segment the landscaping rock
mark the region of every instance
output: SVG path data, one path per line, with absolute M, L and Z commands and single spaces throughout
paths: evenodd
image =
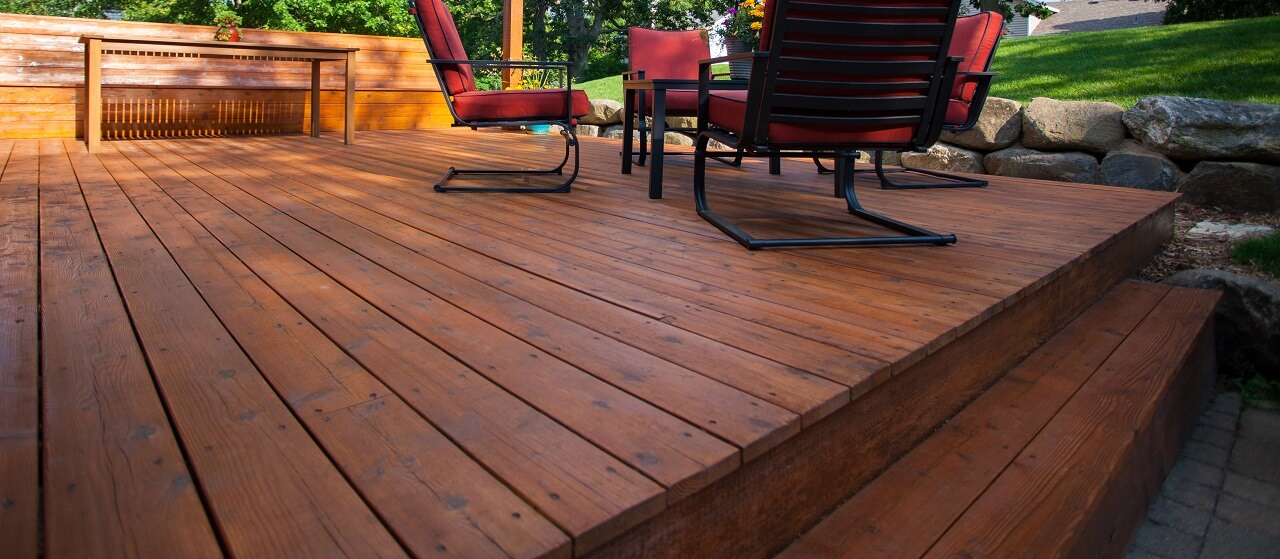
M 1203 161 L 1196 166 L 1182 184 L 1181 188 L 1186 204 L 1213 206 L 1228 210 L 1270 212 L 1280 210 L 1280 167 L 1255 163 Z
M 672 128 L 684 128 L 695 129 L 697 126 L 697 117 L 666 117 L 665 119 L 666 126 Z
M 1157 191 L 1174 192 L 1186 175 L 1174 162 L 1165 156 L 1131 140 L 1127 140 L 1118 147 L 1109 152 L 1101 163 L 1101 179 L 1103 184 Z
M 1215 159 L 1280 163 L 1280 106 L 1257 103 L 1236 103 L 1194 98 L 1169 96 L 1145 97 L 1123 114 L 1123 121 L 1135 137 L 1148 146 L 1174 158 L 1194 160 Z
M 615 139 L 622 139 L 624 131 L 621 125 L 603 127 L 600 133 L 600 137 Z M 633 136 L 634 141 L 639 142 L 640 138 L 639 133 L 633 131 L 632 138 Z
M 664 144 L 682 146 L 693 146 L 694 144 L 693 140 L 690 136 L 677 132 L 666 132 L 663 139 Z
M 600 136 L 601 127 L 596 125 L 579 124 L 576 128 L 576 131 L 579 136 Z
M 983 161 L 988 174 L 1006 176 L 1084 183 L 1096 183 L 1099 169 L 1098 161 L 1091 155 L 1079 152 L 1049 153 L 1028 149 L 1020 145 L 1015 146 L 988 154 Z
M 901 154 L 901 164 L 907 166 L 933 170 L 970 173 L 984 173 L 983 157 L 980 153 L 944 143 L 938 142 L 926 152 L 920 153 L 909 152 Z
M 1060 101 L 1048 98 L 1037 97 L 1024 107 L 1022 123 L 1023 133 L 1022 144 L 1027 148 L 1061 151 L 1078 150 L 1096 154 L 1103 154 L 1123 141 L 1126 133 L 1122 118 L 1124 109 L 1117 104 L 1106 102 Z
M 962 132 L 943 132 L 941 139 L 947 143 L 971 149 L 990 151 L 1003 149 L 1016 143 L 1022 130 L 1022 105 L 1018 101 L 994 97 L 988 97 L 977 122 L 972 129 Z
M 598 125 L 621 124 L 623 116 L 623 103 L 608 99 L 592 99 L 590 102 L 590 112 L 581 118 L 580 122 L 584 124 Z
M 1230 376 L 1247 378 L 1256 373 L 1266 374 L 1273 380 L 1280 379 L 1280 287 L 1248 276 L 1216 270 L 1197 269 L 1180 272 L 1166 279 L 1163 283 L 1185 287 L 1222 290 L 1224 297 L 1215 314 L 1215 332 L 1218 360 L 1221 370 Z
M 896 166 L 901 165 L 901 159 L 902 153 L 894 151 L 884 151 L 882 158 L 884 166 Z M 858 163 L 874 164 L 875 150 L 859 151 Z

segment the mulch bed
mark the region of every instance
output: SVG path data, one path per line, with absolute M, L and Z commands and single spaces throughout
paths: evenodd
M 1230 239 L 1225 236 L 1193 235 L 1188 233 L 1198 222 L 1207 221 L 1228 224 L 1268 225 L 1280 230 L 1280 213 L 1236 213 L 1224 211 L 1218 208 L 1182 205 L 1176 210 L 1174 238 L 1137 277 L 1145 281 L 1158 282 L 1180 271 L 1191 269 L 1216 269 L 1251 276 L 1280 286 L 1280 279 L 1266 272 L 1255 270 L 1250 266 L 1237 263 L 1230 258 L 1230 248 L 1239 239 Z

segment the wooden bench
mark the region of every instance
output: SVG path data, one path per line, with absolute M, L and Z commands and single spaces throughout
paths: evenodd
M 1211 321 L 1219 293 L 1124 281 L 922 443 L 778 555 L 780 559 L 815 557 L 1038 557 L 1059 556 L 1098 557 L 1122 555 L 1211 391 L 1214 362 Z

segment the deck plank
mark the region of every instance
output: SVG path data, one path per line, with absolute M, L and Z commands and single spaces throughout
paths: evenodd
M 5 553 L 16 559 L 35 559 L 39 551 L 39 388 L 38 238 L 38 171 L 34 154 L 10 158 L 14 141 L 0 141 L 0 506 L 0 542 L 4 542 Z
M 575 549 L 591 549 L 666 507 L 660 486 L 481 377 L 415 333 L 369 305 L 171 169 L 134 145 L 121 145 L 121 151 L 272 288 L 302 314 L 460 446 L 573 537 Z
M 1183 360 L 1191 357 L 1168 348 L 1194 348 L 1221 295 L 1216 292 L 1173 289 L 1107 360 L 1102 363 L 1092 379 L 1024 449 L 969 509 L 925 555 L 929 557 L 998 556 L 1021 553 L 1042 555 L 1052 550 L 1070 550 L 1083 556 L 1102 556 L 1121 552 L 1124 543 L 1108 537 L 1109 550 L 1085 548 L 1100 542 L 1072 542 L 1090 524 L 1102 527 L 1102 531 L 1129 534 L 1136 524 L 1122 526 L 1121 518 L 1141 519 L 1120 502 L 1109 511 L 1095 505 L 1108 491 L 1127 492 L 1131 487 L 1113 487 L 1117 474 L 1129 465 L 1153 460 L 1143 442 L 1154 437 L 1146 431 L 1168 391 L 1177 392 L 1187 381 L 1169 381 L 1184 372 Z M 1146 503 L 1159 484 L 1155 482 L 1140 501 Z M 1092 513 L 1099 510 L 1116 517 L 1094 518 Z M 1025 495 L 1030 498 L 1010 499 L 1010 495 Z M 1127 503 L 1139 501 L 1136 494 Z
M 223 555 L 179 443 L 114 279 L 111 268 L 60 140 L 39 142 L 38 166 L 40 197 L 40 274 L 42 363 L 44 552 L 49 557 L 188 556 L 217 557 Z M 15 156 L 35 159 L 36 143 L 20 143 Z
M 806 557 L 849 558 L 871 555 L 889 557 L 921 557 L 950 527 L 1085 382 L 1169 291 L 1169 287 L 1129 282 L 1114 289 L 969 406 L 809 532 L 779 555 L 777 559 L 798 559 Z
M 366 499 L 377 507 L 379 514 L 411 553 L 422 556 L 487 557 L 568 557 L 571 540 L 469 457 L 302 317 L 169 198 L 156 197 L 157 186 L 122 157 L 105 154 L 99 158 L 129 198 L 110 188 L 100 188 L 103 204 L 121 207 L 134 204 L 189 277 L 203 278 L 195 286 L 266 377 Z M 79 166 L 92 168 L 92 161 L 79 161 Z
M 225 162 L 205 158 L 193 150 L 164 154 L 160 145 L 145 143 L 152 153 L 190 177 L 204 190 L 245 217 L 348 288 L 477 371 L 672 490 L 672 495 L 684 495 L 735 469 L 741 460 L 735 448 L 605 383 L 470 314 L 402 276 L 375 263 L 382 256 L 365 257 L 361 251 L 389 250 L 388 246 L 373 248 L 359 246 L 363 235 L 349 227 L 341 239 L 351 248 L 317 232 L 344 227 L 337 218 L 311 228 L 291 217 L 306 210 L 295 200 L 277 199 L 269 185 L 252 180 L 237 169 L 228 171 Z M 222 170 L 219 180 L 212 180 L 198 168 L 214 166 Z M 185 157 L 190 163 L 178 162 L 175 157 Z M 265 199 L 272 199 L 279 207 L 270 205 Z
M 88 155 L 75 170 L 134 325 L 158 384 L 169 402 L 174 425 L 182 439 L 194 473 L 200 480 L 208 505 L 232 555 L 358 555 L 392 557 L 405 555 L 402 548 L 318 446 L 236 342 L 134 208 L 120 192 L 115 180 Z M 270 519 L 288 515 L 292 520 L 288 527 L 272 526 Z

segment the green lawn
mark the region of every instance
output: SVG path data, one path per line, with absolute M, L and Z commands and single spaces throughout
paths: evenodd
M 1112 101 L 1128 108 L 1141 98 L 1154 95 L 1173 95 L 1280 104 L 1280 17 L 1172 25 L 1003 40 L 991 68 L 999 74 L 992 85 L 992 95 L 1026 102 L 1035 97 L 1049 97 L 1061 100 L 1089 100 Z
M 1280 104 L 1280 16 L 1264 18 L 1174 25 L 1003 40 L 994 60 L 993 70 L 999 73 L 993 84 L 992 95 L 1026 102 L 1035 97 L 1049 97 L 1061 100 L 1091 100 L 1112 101 L 1128 108 L 1141 98 L 1154 95 L 1178 95 L 1236 101 L 1250 101 Z M 621 100 L 621 83 L 619 77 L 608 77 L 578 84 L 592 98 Z

